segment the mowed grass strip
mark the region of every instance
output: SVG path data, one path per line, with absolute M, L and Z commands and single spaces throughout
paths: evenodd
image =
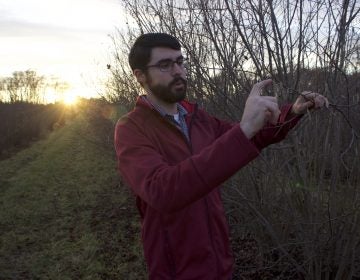
M 35 143 L 32 147 L 22 151 L 11 158 L 0 162 L 0 279 L 145 279 L 145 270 L 139 242 L 139 234 L 138 217 L 133 205 L 133 200 L 126 188 L 120 185 L 116 167 L 116 163 L 112 144 L 100 142 L 98 136 L 86 117 L 80 115 L 64 127 L 54 132 L 45 140 Z

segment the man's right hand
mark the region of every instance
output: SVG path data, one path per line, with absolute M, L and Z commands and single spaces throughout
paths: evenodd
M 267 122 L 274 124 L 276 124 L 278 120 L 280 113 L 278 103 L 276 97 L 268 96 L 262 96 L 263 90 L 268 86 L 272 84 L 272 80 L 268 79 L 255 84 L 252 89 L 246 102 L 242 118 L 240 124 L 240 126 L 244 133 L 249 139 L 253 137 L 256 133 L 264 127 Z

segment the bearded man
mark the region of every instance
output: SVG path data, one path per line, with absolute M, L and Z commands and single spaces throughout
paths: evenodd
M 178 40 L 170 35 L 162 33 L 147 33 L 137 38 L 129 53 L 129 63 L 135 77 L 144 89 L 145 94 L 140 96 L 133 111 L 122 117 L 117 123 L 115 133 L 115 146 L 120 174 L 136 196 L 138 209 L 141 217 L 143 247 L 149 275 L 149 279 L 159 280 L 166 279 L 191 280 L 228 280 L 232 278 L 234 260 L 230 246 L 229 233 L 219 189 L 222 183 L 259 155 L 261 149 L 273 143 L 281 141 L 300 119 L 302 114 L 308 110 L 322 107 L 328 103 L 326 98 L 318 94 L 308 92 L 299 96 L 294 104 L 288 104 L 279 108 L 276 98 L 262 95 L 263 90 L 271 84 L 271 80 L 265 80 L 254 85 L 246 102 L 241 121 L 232 123 L 219 120 L 185 99 L 187 86 L 185 60 Z

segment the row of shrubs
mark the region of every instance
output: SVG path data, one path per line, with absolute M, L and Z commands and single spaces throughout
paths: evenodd
M 66 112 L 64 106 L 61 104 L 50 104 L 46 105 L 42 104 L 33 104 L 24 102 L 10 103 L 0 103 L 0 159 L 6 158 L 15 151 L 28 146 L 32 142 L 45 137 L 49 132 L 58 127 L 64 125 Z

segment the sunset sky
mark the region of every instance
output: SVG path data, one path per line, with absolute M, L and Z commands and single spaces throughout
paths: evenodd
M 71 93 L 83 96 L 94 96 L 99 88 L 98 79 L 107 74 L 106 65 L 109 61 L 111 46 L 111 41 L 108 35 L 114 34 L 116 27 L 123 26 L 124 17 L 120 1 L 115 0 L 0 0 L 0 77 L 10 76 L 15 71 L 35 70 L 39 75 L 55 76 L 71 85 Z

